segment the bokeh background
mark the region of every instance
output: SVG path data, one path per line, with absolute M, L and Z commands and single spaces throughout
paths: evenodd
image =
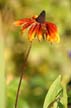
M 40 42 L 36 39 L 33 42 L 32 48 L 27 62 L 27 66 L 24 72 L 23 79 L 21 87 L 19 99 L 18 104 L 18 108 L 42 108 L 45 97 L 46 94 L 49 88 L 52 83 L 57 77 L 59 74 L 67 76 L 71 76 L 71 0 L 0 0 L 0 17 L 2 25 L 1 28 L 0 35 L 3 34 L 4 43 L 5 49 L 5 64 L 6 70 L 5 68 L 6 84 L 6 107 L 4 108 L 14 108 L 15 99 L 16 97 L 16 93 L 20 76 L 22 70 L 21 69 L 24 59 L 24 55 L 25 55 L 30 43 L 29 43 L 28 39 L 27 30 L 22 34 L 20 29 L 18 26 L 18 28 L 13 25 L 13 22 L 16 20 L 27 17 L 31 17 L 34 15 L 39 15 L 42 10 L 45 10 L 46 12 L 46 20 L 52 22 L 54 22 L 58 27 L 61 40 L 59 44 L 52 44 L 44 40 Z M 71 82 L 69 82 L 68 86 L 67 84 L 68 100 L 68 108 L 71 107 L 70 105 L 71 103 Z

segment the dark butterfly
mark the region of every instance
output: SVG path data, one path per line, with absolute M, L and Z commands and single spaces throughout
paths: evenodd
M 40 14 L 36 19 L 36 21 L 40 23 L 44 23 L 45 22 L 45 18 L 46 14 L 44 10 L 40 13 Z

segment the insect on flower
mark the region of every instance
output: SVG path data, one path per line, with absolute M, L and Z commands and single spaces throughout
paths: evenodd
M 35 37 L 37 36 L 38 40 L 45 39 L 51 42 L 51 43 L 55 42 L 59 42 L 60 41 L 60 37 L 59 36 L 57 27 L 54 23 L 48 22 L 45 21 L 46 14 L 44 10 L 39 14 L 41 15 L 37 16 L 33 16 L 32 18 L 25 18 L 14 22 L 14 25 L 18 26 L 22 26 L 22 31 L 23 31 L 29 27 L 28 36 L 28 38 L 31 42 L 34 38 Z

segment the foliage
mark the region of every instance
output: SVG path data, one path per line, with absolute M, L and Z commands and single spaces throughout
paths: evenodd
M 67 108 L 67 94 L 65 85 L 62 85 L 61 82 L 61 76 L 59 76 L 53 83 L 50 88 L 47 94 L 45 99 L 43 108 Z

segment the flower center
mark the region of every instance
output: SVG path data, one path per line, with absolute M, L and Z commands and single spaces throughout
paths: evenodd
M 36 19 L 36 21 L 40 23 L 44 23 L 45 21 L 45 16 L 46 14 L 44 10 L 40 13 L 40 14 Z

